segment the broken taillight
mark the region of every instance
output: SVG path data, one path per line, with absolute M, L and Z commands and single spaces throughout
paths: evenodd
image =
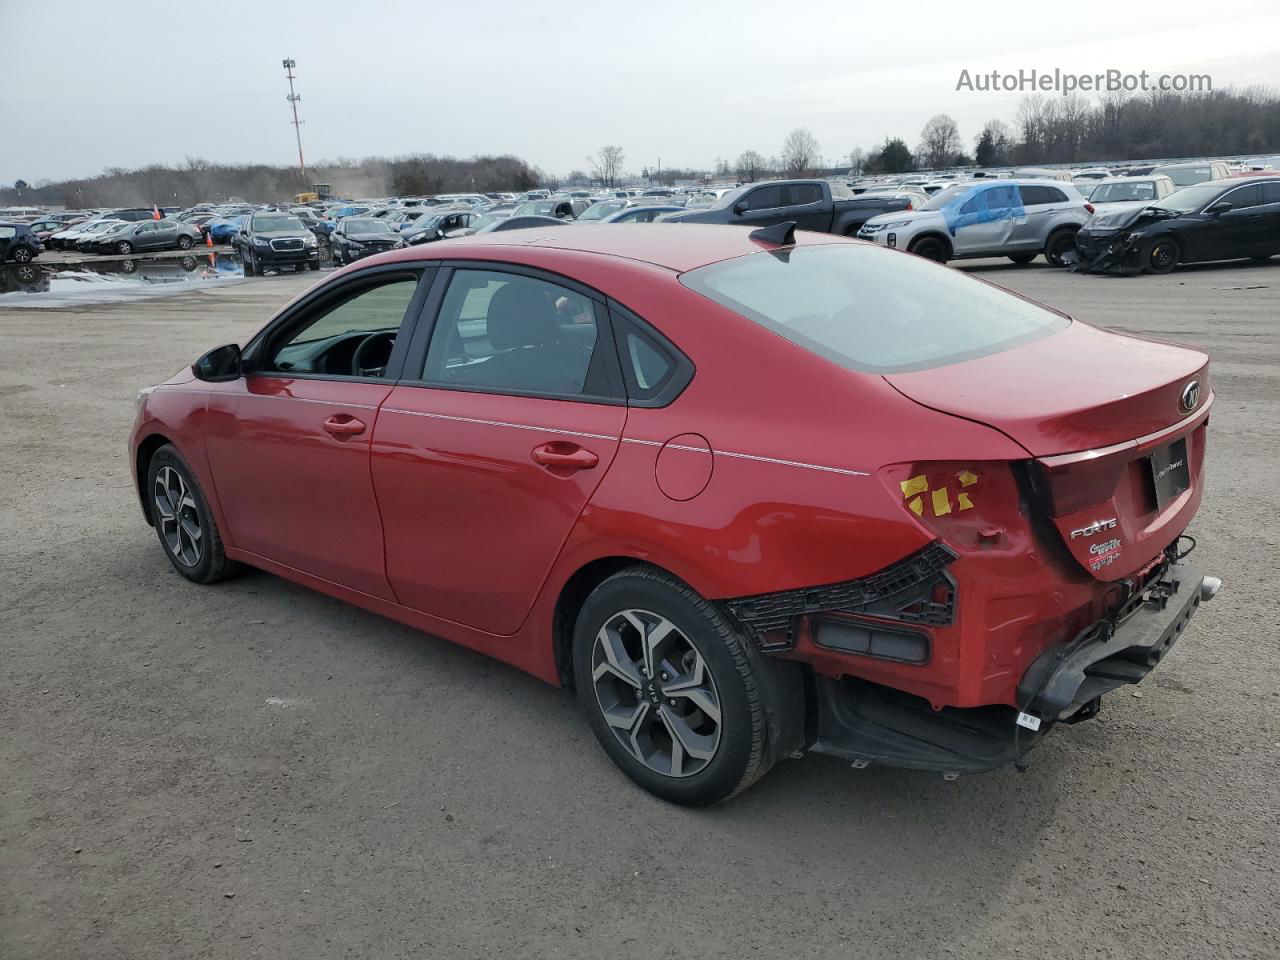
M 1095 211 L 1095 207 L 1091 203 L 1085 202 L 1084 206 L 1087 212 L 1092 215 Z
M 882 478 L 903 507 L 936 533 L 945 543 L 958 549 L 991 547 L 999 543 L 1005 530 L 1019 523 L 1020 501 L 1016 481 L 1008 462 L 955 462 L 921 462 L 891 465 L 882 471 Z

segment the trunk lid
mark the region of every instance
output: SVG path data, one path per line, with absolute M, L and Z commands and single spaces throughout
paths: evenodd
M 927 407 L 994 427 L 1020 444 L 1033 458 L 1034 509 L 1055 527 L 1069 552 L 1083 568 L 1099 580 L 1114 581 L 1138 573 L 1183 532 L 1200 503 L 1206 422 L 1212 400 L 1206 354 L 1192 349 L 1109 333 L 1075 322 L 1057 334 L 995 354 L 927 370 L 887 375 L 885 379 L 902 394 Z

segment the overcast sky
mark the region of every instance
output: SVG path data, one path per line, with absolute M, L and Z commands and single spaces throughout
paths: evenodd
M 706 167 L 750 148 L 773 156 L 791 127 L 808 126 L 829 163 L 892 134 L 915 146 L 926 119 L 940 111 L 956 117 L 966 146 L 991 116 L 1012 121 L 1021 94 L 956 92 L 959 73 L 1020 68 L 1211 73 L 1216 87 L 1280 83 L 1280 10 L 1275 0 L 1031 3 L 1017 4 L 804 2 L 688 0 L 620 4 L 562 0 L 271 2 L 0 1 L 0 183 L 97 174 L 107 167 L 179 162 L 188 154 L 222 162 L 297 162 L 281 58 L 296 59 L 304 146 L 308 160 L 424 152 L 443 154 L 513 153 L 555 174 L 586 167 L 586 157 L 604 143 L 622 145 L 628 172 L 649 165 Z

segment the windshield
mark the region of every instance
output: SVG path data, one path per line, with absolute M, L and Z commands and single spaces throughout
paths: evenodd
M 614 201 L 605 201 L 596 203 L 589 207 L 577 218 L 579 221 L 600 220 L 611 214 L 624 209 L 627 205 L 626 201 L 616 200 Z
M 1211 182 L 1184 188 L 1160 199 L 1158 203 L 1153 205 L 1158 208 L 1181 213 L 1186 213 L 1196 211 L 1207 205 L 1224 189 L 1221 183 Z
M 915 257 L 903 257 L 888 248 L 833 243 L 778 252 L 762 252 L 706 266 L 682 275 L 680 281 L 691 289 L 823 357 L 851 370 L 885 373 L 924 369 L 995 353 L 1048 335 L 1066 327 L 1071 321 L 997 287 Z
M 391 231 L 386 224 L 374 219 L 364 219 L 352 218 L 344 221 L 345 225 L 345 231 L 348 235 L 355 234 L 383 234 Z
M 559 205 L 559 202 L 546 200 L 527 202 L 516 209 L 515 214 L 521 216 L 526 216 L 535 215 L 553 217 L 555 208 Z
M 1096 186 L 1086 197 L 1095 204 L 1129 201 L 1148 201 L 1156 198 L 1155 184 L 1151 181 L 1129 180 L 1124 182 L 1110 183 L 1104 183 Z
M 1203 166 L 1159 168 L 1154 172 L 1168 176 L 1172 179 L 1174 185 L 1179 187 L 1197 184 L 1210 179 L 1212 175 L 1212 169 L 1207 165 Z
M 302 232 L 306 229 L 298 218 L 291 216 L 275 216 L 273 217 L 258 217 L 254 219 L 253 224 L 254 230 L 267 232 L 284 231 Z
M 443 218 L 439 215 L 424 215 L 417 218 L 412 225 L 412 229 L 417 230 L 426 229 L 430 229 L 438 225 Z
M 923 211 L 931 211 L 945 209 L 966 199 L 975 188 L 971 186 L 952 186 L 937 192 L 919 209 Z

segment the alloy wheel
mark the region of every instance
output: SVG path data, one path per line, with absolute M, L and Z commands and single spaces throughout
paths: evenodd
M 29 248 L 18 246 L 13 253 L 13 259 L 19 263 L 28 263 L 34 258 Z
M 203 554 L 204 533 L 199 512 L 194 498 L 181 474 L 171 467 L 165 466 L 158 471 L 154 482 L 153 499 L 156 520 L 160 527 L 160 531 L 172 556 L 183 566 L 194 567 L 199 563 Z
M 716 754 L 721 737 L 721 707 L 718 691 L 705 659 L 689 637 L 669 619 L 644 610 L 626 609 L 610 617 L 598 631 L 591 654 L 592 681 L 599 710 L 620 744 L 637 760 L 656 773 L 675 778 L 689 777 L 703 770 Z

